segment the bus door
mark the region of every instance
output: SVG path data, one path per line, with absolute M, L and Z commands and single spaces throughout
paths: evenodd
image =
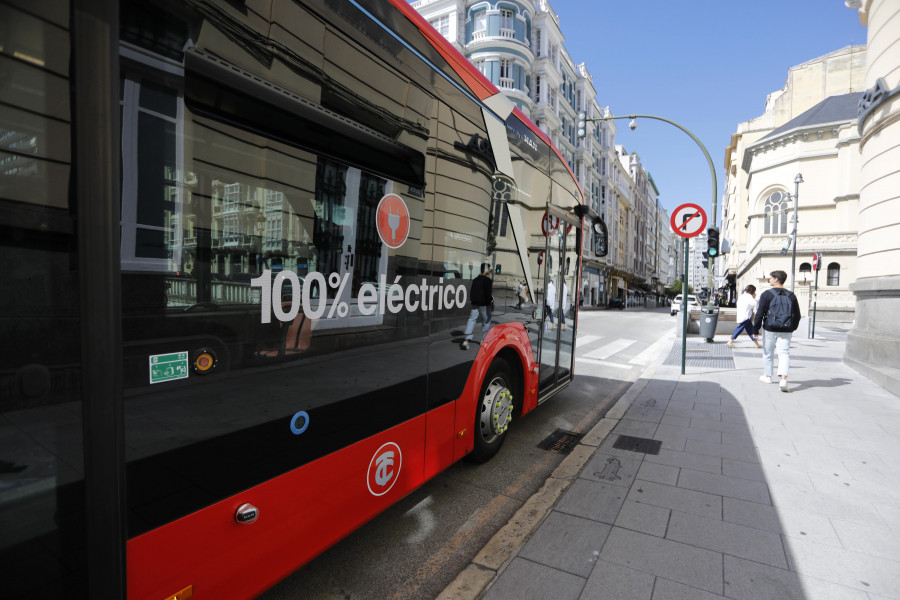
M 577 306 L 580 232 L 581 225 L 580 220 L 550 204 L 547 213 L 551 226 L 546 236 L 545 257 L 545 269 L 543 280 L 543 306 L 541 312 L 541 330 L 538 361 L 540 365 L 539 402 L 548 397 L 556 390 L 566 385 L 572 379 Z

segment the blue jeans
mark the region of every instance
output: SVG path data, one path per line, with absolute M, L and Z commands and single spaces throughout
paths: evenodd
M 470 313 L 465 332 L 465 340 L 471 340 L 475 325 L 478 318 L 480 315 L 482 322 L 482 340 L 490 327 L 491 314 L 488 306 L 473 306 Z
M 790 359 L 790 343 L 792 336 L 792 332 L 774 332 L 763 329 L 762 333 L 763 337 L 763 360 L 764 374 L 770 376 L 773 374 L 774 354 L 776 348 L 779 356 L 778 363 L 778 375 L 787 377 L 789 369 Z
M 755 339 L 755 330 L 752 323 L 751 318 L 740 323 L 734 331 L 731 337 L 732 340 L 736 339 L 744 330 L 751 339 Z

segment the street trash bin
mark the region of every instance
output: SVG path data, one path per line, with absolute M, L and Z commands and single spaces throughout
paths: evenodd
M 699 331 L 700 337 L 710 340 L 714 338 L 717 325 L 719 311 L 719 307 L 715 306 L 702 306 L 700 309 L 700 314 Z

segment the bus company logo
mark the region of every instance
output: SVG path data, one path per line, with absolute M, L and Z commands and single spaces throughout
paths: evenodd
M 387 493 L 393 486 L 398 478 L 402 463 L 402 456 L 399 446 L 391 441 L 382 445 L 374 454 L 369 464 L 367 476 L 367 483 L 369 491 L 375 496 L 381 496 Z
M 381 240 L 390 248 L 395 249 L 401 247 L 405 242 L 410 232 L 410 213 L 405 203 L 401 197 L 395 194 L 387 194 L 380 201 L 376 210 L 376 227 Z

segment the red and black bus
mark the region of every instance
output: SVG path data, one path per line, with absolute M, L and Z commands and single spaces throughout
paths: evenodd
M 2 0 L 0 9 L 0 261 L 3 278 L 0 378 L 0 559 L 4 598 L 248 598 L 258 594 L 461 457 L 488 460 L 499 448 L 511 423 L 562 389 L 572 378 L 583 223 L 592 221 L 574 176 L 549 139 L 402 0 L 154 0 L 130 2 Z M 471 309 L 470 286 L 484 262 L 491 265 L 494 299 L 491 328 L 464 350 L 461 344 Z

